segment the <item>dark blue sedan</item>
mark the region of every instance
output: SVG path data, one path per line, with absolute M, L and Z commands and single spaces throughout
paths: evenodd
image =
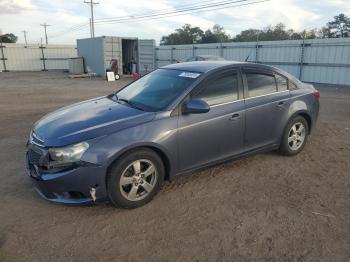
M 164 180 L 225 161 L 264 151 L 277 150 L 284 155 L 295 155 L 302 150 L 316 122 L 319 110 L 319 93 L 312 85 L 303 83 L 284 71 L 265 65 L 224 61 L 215 62 L 195 62 L 175 64 L 158 69 L 125 87 L 114 94 L 93 99 L 62 108 L 45 116 L 35 124 L 31 132 L 27 152 L 27 172 L 41 196 L 50 201 L 73 204 L 88 203 L 109 199 L 115 206 L 126 208 L 138 207 L 150 201 L 159 191 Z

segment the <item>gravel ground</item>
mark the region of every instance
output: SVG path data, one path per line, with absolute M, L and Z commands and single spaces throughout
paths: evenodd
M 294 157 L 283 157 L 274 153 L 260 154 L 214 167 L 188 176 L 179 177 L 170 183 L 166 183 L 156 198 L 146 206 L 132 210 L 115 209 L 109 204 L 72 207 L 52 204 L 41 199 L 34 191 L 29 179 L 24 173 L 24 161 L 25 145 L 29 131 L 35 121 L 48 112 L 74 102 L 110 93 L 129 81 L 123 80 L 111 83 L 94 79 L 68 79 L 66 74 L 60 72 L 0 73 L 0 167 L 0 187 L 1 197 L 0 220 L 0 261 L 248 261 L 350 261 L 350 88 L 321 86 L 321 108 L 319 121 L 310 141 L 302 153 Z

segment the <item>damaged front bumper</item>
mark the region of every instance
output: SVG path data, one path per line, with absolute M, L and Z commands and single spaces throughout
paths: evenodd
M 105 178 L 106 170 L 104 167 L 95 165 L 79 165 L 75 166 L 70 169 L 56 172 L 45 172 L 37 165 L 30 162 L 27 152 L 26 171 L 27 175 L 31 178 L 36 190 L 40 195 L 40 196 L 49 201 L 59 203 L 76 205 L 93 203 L 96 201 L 104 201 L 107 199 L 106 194 L 106 187 Z

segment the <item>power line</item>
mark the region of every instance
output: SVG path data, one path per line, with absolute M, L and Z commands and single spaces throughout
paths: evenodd
M 84 1 L 84 3 L 89 4 L 90 4 L 91 14 L 91 35 L 93 39 L 95 37 L 94 28 L 94 18 L 93 9 L 94 5 L 100 4 L 97 2 L 93 2 L 93 0 L 89 1 Z
M 52 26 L 50 25 L 49 25 L 46 23 L 42 24 L 39 24 L 44 27 L 45 34 L 46 44 L 47 46 L 48 44 L 47 28 L 48 26 Z
M 182 8 L 165 12 L 160 12 L 152 14 L 140 15 L 135 15 L 128 18 L 117 18 L 119 17 L 113 18 L 105 18 L 104 21 L 101 21 L 102 23 L 107 22 L 112 22 L 127 21 L 134 20 L 151 17 L 155 17 L 174 14 L 198 10 L 208 9 L 213 7 L 224 6 L 241 2 L 246 2 L 251 0 L 238 0 L 234 1 L 230 0 L 230 1 L 226 0 L 226 1 L 213 2 L 209 4 L 199 4 L 191 6 L 186 8 Z M 102 19 L 97 19 L 98 23 Z
M 76 26 L 72 29 L 67 29 L 67 30 L 56 33 L 54 35 L 50 35 L 51 38 L 55 38 L 63 35 L 69 34 L 86 29 L 88 29 L 91 25 L 91 23 L 89 22 L 87 23 L 81 24 Z M 92 31 L 90 29 L 90 36 L 92 35 Z M 90 17 L 89 21 L 91 19 Z
M 150 16 L 156 16 L 168 14 L 164 12 L 172 12 L 176 13 L 182 11 L 186 11 L 186 9 L 190 8 L 199 7 L 203 7 L 203 4 L 206 3 L 215 4 L 219 4 L 225 2 L 229 2 L 226 4 L 231 4 L 235 2 L 236 1 L 215 1 L 217 2 L 210 1 L 206 0 L 208 1 L 201 1 L 200 3 L 192 4 L 187 4 L 176 7 L 176 10 L 172 9 L 162 9 L 152 13 L 152 15 L 149 15 L 149 12 L 145 12 L 134 14 L 127 16 L 104 18 L 96 19 L 95 21 L 100 23 L 101 22 L 105 20 L 117 19 L 121 19 L 126 18 L 135 20 L 136 16 L 139 20 L 141 17 Z M 91 24 L 87 23 L 82 23 L 74 26 L 58 33 L 50 37 L 55 37 L 59 36 L 63 34 L 71 33 L 76 31 L 84 29 L 89 25 L 91 26 Z
M 265 0 L 246 2 L 251 0 L 237 0 L 235 1 L 227 1 L 215 2 L 210 4 L 197 6 L 199 5 L 197 4 L 190 7 L 176 10 L 169 12 L 157 12 L 151 15 L 137 15 L 127 18 L 121 17 L 118 19 L 117 17 L 113 18 L 96 19 L 96 25 L 110 24 L 117 23 L 122 23 L 141 22 L 151 20 L 156 20 L 178 16 L 179 16 L 207 11 L 212 11 L 219 10 L 227 8 L 234 8 L 242 6 L 246 6 L 265 2 L 272 1 L 270 0 Z M 67 31 L 64 34 L 73 32 L 81 30 L 85 27 L 89 25 L 89 23 L 78 25 Z M 248 2 L 247 3 L 239 4 L 236 3 Z
M 215 6 L 207 7 L 206 6 L 204 11 L 203 9 L 205 8 L 200 8 L 200 10 L 194 9 L 196 10 L 186 11 L 174 12 L 174 14 L 169 14 L 150 17 L 138 19 L 137 18 L 133 19 L 125 20 L 118 20 L 114 21 L 114 20 L 110 21 L 100 22 L 96 22 L 97 25 L 108 24 L 120 23 L 124 23 L 129 22 L 127 23 L 136 22 L 141 22 L 149 20 L 157 20 L 172 17 L 180 16 L 185 15 L 202 12 L 205 11 L 212 11 L 224 9 L 229 8 L 233 8 L 242 6 L 246 6 L 261 3 L 270 1 L 272 0 L 264 0 L 249 2 L 248 3 L 232 5 L 232 4 L 240 2 L 247 1 L 248 0 L 243 0 L 239 1 L 231 2 L 230 4 L 226 4 L 223 6 L 220 5 L 219 7 Z
M 59 31 L 52 35 L 49 36 L 52 38 L 53 38 L 69 33 L 80 30 L 87 26 L 91 25 L 90 21 L 91 19 L 90 17 L 89 19 L 89 23 L 84 23 L 78 24 L 70 28 L 69 28 Z M 91 35 L 91 32 L 90 33 Z
M 24 30 L 22 31 L 24 35 L 25 45 L 26 47 L 27 45 L 27 32 L 28 31 Z
M 162 12 L 167 12 L 174 11 L 174 12 L 182 10 L 184 8 L 190 8 L 203 5 L 205 3 L 209 3 L 213 4 L 216 2 L 211 0 L 207 1 L 201 1 L 200 3 L 192 4 L 187 4 L 176 7 L 164 9 L 155 10 L 155 12 L 152 12 L 152 15 L 158 15 L 164 13 Z M 124 19 L 122 18 L 128 19 L 133 18 L 144 15 L 149 15 L 151 11 L 147 11 L 147 12 L 132 14 L 126 16 L 122 16 L 105 18 L 100 18 L 95 20 L 95 21 L 99 21 L 115 19 Z M 217 2 L 221 2 L 223 1 L 215 1 Z M 226 1 L 228 0 L 224 1 L 224 2 L 228 2 Z M 229 1 L 232 2 L 232 1 L 233 0 Z

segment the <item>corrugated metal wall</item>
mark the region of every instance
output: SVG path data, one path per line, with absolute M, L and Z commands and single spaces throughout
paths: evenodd
M 248 57 L 248 61 L 253 62 L 269 64 L 280 68 L 292 74 L 303 81 L 308 82 L 339 84 L 343 84 L 350 85 L 350 38 L 337 38 L 335 39 L 322 39 L 275 41 L 239 43 L 220 43 L 196 45 L 160 46 L 156 48 L 155 53 L 156 67 L 160 67 L 172 63 L 181 62 L 190 57 L 195 55 L 206 54 L 222 56 L 228 60 L 243 61 Z M 13 44 L 3 44 L 0 48 L 0 71 L 34 71 L 58 69 L 68 69 L 68 58 L 77 56 L 77 51 L 75 46 L 71 45 L 48 45 L 48 46 Z M 117 58 L 119 62 L 119 68 L 121 71 L 121 38 L 117 37 L 106 37 L 103 41 L 100 37 L 95 39 L 97 44 L 92 48 L 94 55 L 105 59 L 94 59 L 93 64 L 102 70 L 92 70 L 104 76 L 104 68 L 109 65 L 110 58 Z M 78 54 L 85 57 L 91 56 L 91 47 L 87 48 L 88 56 Z M 94 42 L 88 39 L 89 44 Z M 147 49 L 147 54 L 152 53 Z M 84 39 L 77 41 L 79 46 L 79 41 L 84 41 Z
M 58 69 L 68 69 L 68 58 L 77 56 L 76 47 L 72 45 L 49 45 L 45 46 L 35 45 L 11 44 L 2 44 L 0 52 L 0 70 L 3 71 L 7 70 L 10 71 L 34 71 Z
M 228 60 L 241 61 L 245 61 L 248 56 L 248 61 L 252 62 L 268 64 L 282 69 L 292 74 L 303 81 L 308 82 L 350 85 L 350 38 L 338 38 L 334 39 L 322 39 L 298 40 L 276 41 L 254 42 L 201 44 L 199 45 L 188 45 L 160 46 L 156 48 L 156 66 L 161 67 L 172 63 L 181 62 L 194 55 L 214 55 L 221 56 Z
M 77 51 L 75 47 L 76 46 L 71 46 L 70 45 L 68 49 L 67 46 L 57 45 L 50 45 L 43 49 L 44 53 L 44 57 L 47 59 L 46 64 L 46 69 L 50 70 L 63 69 L 69 69 L 69 65 L 68 58 L 72 58 L 77 56 Z
M 138 41 L 138 61 L 139 71 L 141 74 L 145 74 L 148 72 L 155 70 L 155 42 L 154 40 L 140 39 Z

